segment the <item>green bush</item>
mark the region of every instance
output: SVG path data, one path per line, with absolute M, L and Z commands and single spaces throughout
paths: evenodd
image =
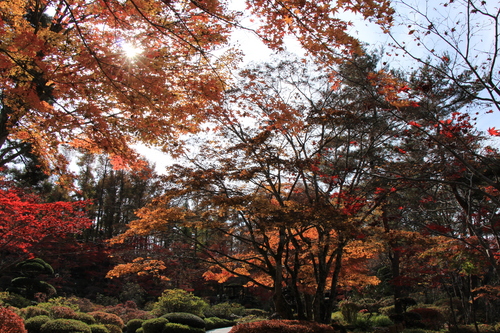
M 90 327 L 86 324 L 80 321 L 72 319 L 57 319 L 46 322 L 40 329 L 40 333 L 92 333 Z
M 60 297 L 55 297 L 50 299 L 46 302 L 40 303 L 37 306 L 47 309 L 49 309 L 55 306 L 66 307 L 70 308 L 76 312 L 77 311 L 81 311 L 79 307 L 75 302 L 74 298 Z
M 396 313 L 394 304 L 389 306 L 379 308 L 379 312 L 384 315 L 388 316 L 395 315 Z
M 30 306 L 32 304 L 31 301 L 18 294 L 9 292 L 0 292 L 0 304 L 9 305 L 18 308 L 22 308 Z
M 86 324 L 91 325 L 96 324 L 96 319 L 91 315 L 87 313 L 80 312 L 76 312 L 74 315 L 73 319 L 79 320 L 86 323 Z
M 138 329 L 137 328 L 136 333 L 144 333 L 144 331 L 142 327 Z
M 191 327 L 190 326 L 177 323 L 166 323 L 164 327 L 163 333 L 201 333 L 205 332 L 205 330 L 201 328 L 197 328 Z M 147 333 L 146 330 L 145 333 Z
M 251 323 L 239 324 L 232 328 L 231 333 L 335 333 L 334 328 L 328 325 L 311 322 L 295 320 L 266 320 Z
M 210 317 L 204 319 L 206 326 L 205 325 L 206 330 L 211 330 L 219 328 L 234 326 L 237 323 L 233 320 L 231 320 L 215 317 Z
M 125 326 L 122 319 L 118 316 L 114 314 L 100 311 L 96 311 L 88 313 L 93 317 L 94 317 L 97 322 L 97 323 L 106 324 L 111 324 L 117 326 L 121 329 Z
M 100 324 L 93 324 L 89 326 L 91 330 L 92 333 L 110 333 L 110 331 L 104 325 Z
M 46 323 L 52 319 L 49 316 L 45 315 L 38 315 L 40 316 L 35 316 L 25 320 L 24 323 L 25 328 L 28 330 L 28 333 L 40 333 L 41 327 Z
M 208 304 L 200 298 L 192 294 L 180 289 L 174 289 L 172 290 L 165 290 L 158 300 L 153 306 L 152 314 L 158 317 L 167 313 L 176 312 L 185 312 L 194 314 L 202 317 L 204 309 L 208 308 Z
M 23 318 L 26 319 L 38 316 L 48 316 L 50 315 L 49 311 L 41 307 L 35 306 L 29 306 L 20 310 L 20 313 Z
M 145 333 L 155 333 L 162 332 L 165 326 L 169 321 L 165 318 L 159 317 L 161 318 L 157 318 L 146 320 L 142 323 L 142 328 L 144 332 Z
M 204 329 L 206 325 L 204 320 L 198 316 L 190 313 L 176 312 L 172 313 L 168 313 L 162 316 L 162 318 L 166 318 L 169 322 L 182 324 L 187 325 L 191 327 L 198 328 L 202 328 Z
M 119 327 L 113 324 L 103 324 L 109 332 L 110 333 L 122 333 L 122 328 Z
M 236 316 L 241 316 L 245 313 L 245 308 L 241 304 L 235 303 L 226 302 L 224 303 L 216 304 L 205 310 L 204 313 L 206 317 L 216 317 L 228 319 L 234 318 Z
M 339 304 L 341 313 L 342 313 L 344 320 L 349 324 L 355 324 L 358 318 L 359 306 L 353 302 L 349 301 L 344 301 Z
M 165 318 L 160 318 L 149 319 L 144 321 L 141 326 L 144 331 L 144 333 L 155 333 L 162 332 L 165 326 L 168 322 L 169 321 Z
M 427 331 L 423 329 L 411 328 L 405 328 L 402 333 L 427 333 Z
M 332 313 L 331 318 L 333 322 L 341 323 L 345 323 L 344 316 L 343 318 L 342 312 L 338 311 Z
M 134 333 L 138 330 L 137 329 L 141 328 L 142 324 L 145 320 L 139 319 L 132 319 L 128 321 L 126 325 L 126 329 L 127 333 Z
M 390 318 L 388 316 L 384 315 L 376 315 L 372 317 L 371 316 L 370 321 L 371 321 L 373 326 L 376 327 L 386 327 L 390 326 L 394 324 Z

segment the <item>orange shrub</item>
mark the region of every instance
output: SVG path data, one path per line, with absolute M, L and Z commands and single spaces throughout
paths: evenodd
M 265 320 L 267 321 L 262 321 L 243 324 L 239 324 L 231 329 L 230 333 L 260 333 L 264 332 L 269 333 L 334 333 L 334 328 L 328 325 L 313 322 L 294 320 Z

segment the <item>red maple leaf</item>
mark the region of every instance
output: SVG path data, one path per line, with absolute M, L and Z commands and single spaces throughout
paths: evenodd
M 488 133 L 493 136 L 500 136 L 500 131 L 498 130 L 494 127 L 490 128 L 488 128 Z

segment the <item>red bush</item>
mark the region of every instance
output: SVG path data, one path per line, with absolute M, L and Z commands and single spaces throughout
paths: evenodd
M 0 307 L 0 333 L 27 333 L 22 318 L 12 311 L 6 308 Z
M 243 324 L 239 324 L 231 329 L 230 333 L 260 333 L 264 332 L 269 333 L 334 333 L 334 328 L 328 325 L 305 321 L 293 320 L 269 320 L 265 321 L 261 321 Z
M 440 330 L 444 325 L 444 317 L 440 311 L 436 309 L 430 308 L 416 308 L 407 312 L 418 313 L 421 317 L 421 323 L 425 324 L 426 328 L 434 330 Z
M 108 306 L 101 310 L 103 312 L 114 314 L 120 317 L 123 321 L 125 323 L 132 319 L 144 319 L 144 320 L 153 318 L 150 312 L 141 310 L 138 309 L 136 304 L 132 301 L 128 301 L 123 304 L 119 304 L 114 306 Z
M 114 314 L 101 311 L 96 311 L 88 313 L 95 318 L 98 323 L 105 324 L 111 324 L 117 326 L 121 329 L 125 326 L 122 319 L 118 316 Z

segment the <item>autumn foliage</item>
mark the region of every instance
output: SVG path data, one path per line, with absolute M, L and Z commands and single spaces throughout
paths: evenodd
M 267 320 L 265 321 L 240 324 L 231 329 L 230 333 L 258 333 L 262 332 L 275 333 L 331 333 L 335 332 L 334 328 L 328 325 L 312 322 L 293 320 Z
M 0 333 L 28 333 L 24 327 L 24 323 L 21 317 L 11 310 L 7 309 L 9 308 L 0 307 Z
M 60 202 L 44 203 L 37 195 L 24 193 L 21 189 L 5 187 L 0 190 L 0 236 L 0 250 L 16 253 L 29 253 L 31 249 L 34 245 L 42 243 L 49 238 L 62 238 L 69 234 L 81 233 L 82 231 L 90 226 L 91 222 L 86 216 L 85 207 L 89 204 L 86 202 Z

